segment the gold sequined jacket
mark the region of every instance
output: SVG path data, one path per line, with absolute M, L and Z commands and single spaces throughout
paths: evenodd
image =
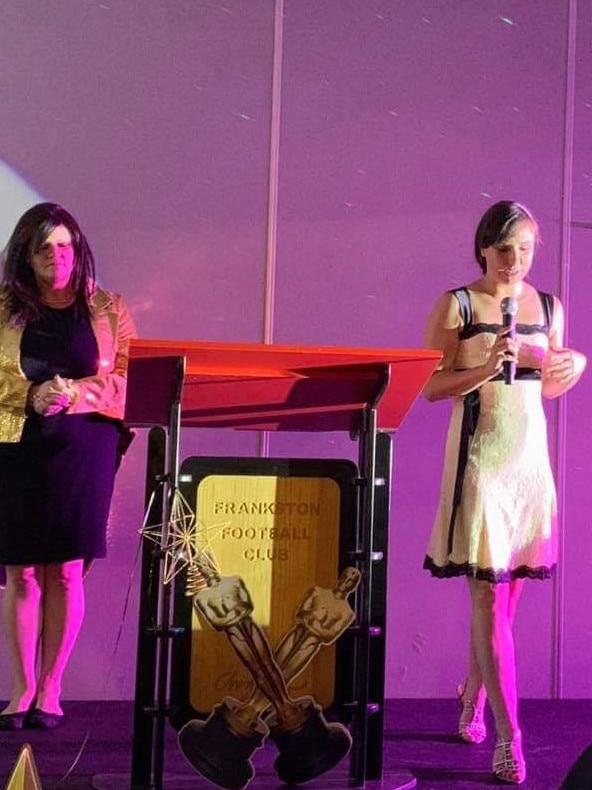
M 79 379 L 74 382 L 78 395 L 66 412 L 70 414 L 96 412 L 115 419 L 122 419 L 124 413 L 127 369 L 129 354 L 129 340 L 136 335 L 133 321 L 121 296 L 95 286 L 91 301 L 91 324 L 97 341 L 99 353 L 99 368 L 96 375 Z M 26 417 L 25 411 L 28 390 L 31 384 L 22 371 L 20 363 L 20 345 L 24 327 L 13 323 L 9 319 L 6 303 L 6 292 L 0 289 L 0 442 L 19 442 Z

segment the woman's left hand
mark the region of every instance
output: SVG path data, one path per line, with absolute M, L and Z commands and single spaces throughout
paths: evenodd
M 544 358 L 542 365 L 542 371 L 545 378 L 559 382 L 566 382 L 582 372 L 583 368 L 579 370 L 578 367 L 579 355 L 570 349 L 560 348 L 550 348 Z

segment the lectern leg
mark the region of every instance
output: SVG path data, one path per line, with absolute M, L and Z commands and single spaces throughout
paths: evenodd
M 154 625 L 157 621 L 160 590 L 159 559 L 155 557 L 154 546 L 144 540 L 142 554 L 136 672 L 131 775 L 131 786 L 141 788 L 151 788 L 154 750 L 154 717 L 147 712 L 154 704 L 158 658 L 159 641 L 154 631 Z M 146 507 L 152 504 L 148 516 L 148 524 L 157 525 L 162 522 L 164 503 L 164 487 L 158 486 L 157 482 L 166 472 L 166 432 L 161 428 L 151 428 L 148 439 L 145 499 Z
M 383 774 L 384 703 L 385 682 L 387 574 L 388 540 L 392 454 L 392 444 L 390 435 L 376 431 L 376 409 L 367 409 L 364 429 L 360 434 L 359 464 L 362 485 L 360 491 L 360 521 L 358 535 L 357 558 L 361 565 L 363 577 L 358 605 L 358 636 L 356 650 L 355 682 L 356 712 L 353 722 L 354 743 L 351 774 L 356 787 L 374 787 L 386 790 L 402 790 L 416 785 L 416 779 L 406 771 Z

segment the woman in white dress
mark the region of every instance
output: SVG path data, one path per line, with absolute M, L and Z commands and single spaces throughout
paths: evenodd
M 512 627 L 516 606 L 526 578 L 548 578 L 557 562 L 555 488 L 549 458 L 542 396 L 553 398 L 564 393 L 579 380 L 587 362 L 581 353 L 563 347 L 564 313 L 559 298 L 540 292 L 527 281 L 538 239 L 538 224 L 526 206 L 505 200 L 490 207 L 480 221 L 475 234 L 475 256 L 483 275 L 465 287 L 442 295 L 429 316 L 425 338 L 425 347 L 442 349 L 444 358 L 423 392 L 429 401 L 452 397 L 453 409 L 447 440 L 440 502 L 424 565 L 437 578 L 466 575 L 472 603 L 469 669 L 466 681 L 458 689 L 461 711 L 458 735 L 467 743 L 480 743 L 486 738 L 483 711 L 487 696 L 494 715 L 497 734 L 492 770 L 499 780 L 519 785 L 526 775 L 518 717 L 514 647 Z M 515 333 L 503 319 L 502 311 L 515 314 Z

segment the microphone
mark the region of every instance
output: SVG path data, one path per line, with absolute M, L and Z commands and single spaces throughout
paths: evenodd
M 518 309 L 518 304 L 516 299 L 512 297 L 506 297 L 502 299 L 500 306 L 503 319 L 503 326 L 509 328 L 508 337 L 515 340 L 516 332 L 516 316 Z M 516 365 L 515 361 L 509 360 L 503 361 L 503 371 L 505 384 L 510 385 L 514 383 Z

